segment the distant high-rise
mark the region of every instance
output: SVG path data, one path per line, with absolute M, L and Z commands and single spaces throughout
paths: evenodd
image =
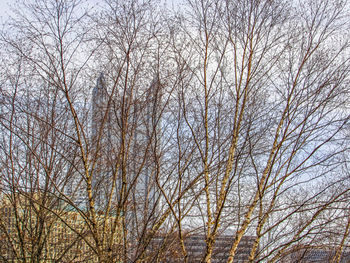
M 157 200 L 155 183 L 154 178 L 157 168 L 157 156 L 159 152 L 161 125 L 160 119 L 161 103 L 161 95 L 159 77 L 155 77 L 151 84 L 141 92 L 142 96 L 139 94 L 133 96 L 140 96 L 138 99 L 130 98 L 130 91 L 124 92 L 124 100 L 129 104 L 123 106 L 129 108 L 129 113 L 122 112 L 121 100 L 123 100 L 122 95 L 115 92 L 112 99 L 108 93 L 108 89 L 104 75 L 101 73 L 92 92 L 91 150 L 96 162 L 93 174 L 92 187 L 96 205 L 103 210 L 104 201 L 110 190 L 112 180 L 113 166 L 118 160 L 113 158 L 112 153 L 116 153 L 120 151 L 122 134 L 121 122 L 126 120 L 130 123 L 128 127 L 134 125 L 134 128 L 128 128 L 124 131 L 127 135 L 128 158 L 127 169 L 128 173 L 127 178 L 129 184 L 135 183 L 133 187 L 133 203 L 137 206 L 135 210 L 141 211 L 144 217 L 150 216 Z M 118 175 L 116 185 L 117 193 L 115 197 L 118 198 L 118 190 L 121 186 L 121 176 Z M 113 171 L 118 173 L 121 171 Z M 139 216 L 139 214 L 131 217 Z
M 105 79 L 103 73 L 101 73 L 92 92 L 92 111 L 91 134 L 91 149 L 93 166 L 92 185 L 93 194 L 95 198 L 95 203 L 98 208 L 103 210 L 104 201 L 108 194 L 110 189 L 109 180 L 111 176 L 111 172 L 110 165 L 108 165 L 108 155 L 112 147 L 111 128 L 112 123 L 110 117 L 110 113 L 108 107 L 108 94 Z
M 93 143 L 97 141 L 98 139 L 100 128 L 103 122 L 104 116 L 106 112 L 107 102 L 108 97 L 106 88 L 105 79 L 103 74 L 102 72 L 97 80 L 96 85 L 93 89 L 92 94 L 92 135 L 91 133 Z
M 136 186 L 136 199 L 144 201 L 139 203 L 139 208 L 143 213 L 145 217 L 149 217 L 155 212 L 151 210 L 156 207 L 157 197 L 155 177 L 157 175 L 160 163 L 159 156 L 160 152 L 161 118 L 160 118 L 162 107 L 162 100 L 160 83 L 157 75 L 145 93 L 146 97 L 144 101 L 146 104 L 144 114 L 139 119 L 139 124 L 134 136 L 135 136 L 135 141 L 139 149 L 143 149 L 143 153 L 146 157 L 144 168 L 138 179 L 138 183 Z

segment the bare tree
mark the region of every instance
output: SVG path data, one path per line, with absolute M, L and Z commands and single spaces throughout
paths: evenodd
M 331 204 L 339 203 L 345 192 L 324 195 L 326 184 L 319 188 L 314 187 L 340 167 L 339 155 L 347 148 L 338 145 L 344 138 L 340 131 L 346 127 L 348 116 L 343 110 L 347 100 L 348 44 L 346 40 L 336 44 L 332 42 L 346 27 L 346 5 L 329 1 L 323 2 L 291 3 L 264 1 L 217 2 L 213 1 L 189 1 L 189 15 L 185 16 L 187 28 L 184 33 L 187 37 L 187 50 L 183 51 L 182 59 L 190 69 L 193 78 L 190 85 L 184 86 L 183 111 L 187 126 L 195 143 L 200 162 L 199 169 L 203 174 L 202 187 L 204 191 L 198 202 L 198 209 L 203 217 L 203 225 L 206 235 L 206 250 L 202 262 L 210 262 L 216 238 L 221 225 L 233 229 L 231 249 L 227 261 L 232 262 L 242 237 L 247 234 L 256 236 L 249 258 L 250 263 L 258 259 L 275 261 L 290 245 L 314 234 L 310 229 L 320 226 L 331 225 L 331 221 L 324 221 L 320 219 L 329 209 Z M 293 232 L 287 227 L 298 219 L 294 217 L 304 218 L 299 231 Z M 304 190 L 308 194 L 301 198 L 294 199 L 291 205 L 292 192 Z M 191 57 L 186 53 L 190 49 Z M 315 191 L 306 191 L 311 187 Z
M 347 148 L 349 44 L 346 36 L 348 28 L 348 4 L 337 0 L 292 2 L 282 1 L 232 1 L 190 0 L 182 5 L 184 11 L 177 13 L 160 6 L 154 1 L 104 1 L 100 6 L 90 7 L 88 1 L 46 1 L 23 2 L 12 21 L 5 26 L 1 36 L 3 50 L 1 74 L 1 167 L 3 207 L 11 207 L 15 220 L 11 236 L 7 231 L 6 216 L 1 218 L 0 227 L 11 255 L 22 262 L 49 260 L 56 262 L 92 261 L 105 262 L 161 262 L 171 255 L 180 262 L 196 261 L 187 240 L 192 234 L 205 242 L 201 256 L 201 262 L 213 262 L 218 238 L 224 235 L 230 246 L 224 260 L 230 263 L 237 260 L 245 235 L 254 240 L 248 247 L 247 262 L 283 262 L 297 248 L 327 247 L 337 250 L 332 260 L 339 263 L 349 234 L 349 223 L 347 211 L 348 187 L 344 184 Z M 57 233 L 66 239 L 50 254 Z

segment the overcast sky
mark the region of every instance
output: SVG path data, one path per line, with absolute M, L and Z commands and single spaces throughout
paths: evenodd
M 0 16 L 1 22 L 5 21 L 3 20 L 6 19 L 6 13 L 9 9 L 8 8 L 8 3 L 12 2 L 8 0 L 0 0 Z
M 9 5 L 10 4 L 15 2 L 15 0 L 0 0 L 0 22 L 2 23 L 6 20 L 7 16 L 7 12 L 10 12 Z M 166 2 L 171 5 L 172 4 L 173 4 L 177 5 L 183 1 L 184 0 L 163 0 Z M 94 1 L 98 2 L 100 0 L 91 0 L 89 1 Z

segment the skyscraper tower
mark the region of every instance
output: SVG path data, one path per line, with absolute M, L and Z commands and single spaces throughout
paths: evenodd
M 159 77 L 155 77 L 150 86 L 146 87 L 142 92 L 143 95 L 137 94 L 135 98 L 131 98 L 129 90 L 122 95 L 115 92 L 114 97 L 111 99 L 108 91 L 104 75 L 101 73 L 92 92 L 91 137 L 91 150 L 96 162 L 93 174 L 92 186 L 96 207 L 103 209 L 107 197 L 110 192 L 112 180 L 116 179 L 116 194 L 114 197 L 119 200 L 118 194 L 122 184 L 122 176 L 119 174 L 127 172 L 128 187 L 132 187 L 132 194 L 135 211 L 139 211 L 132 216 L 132 218 L 140 217 L 140 213 L 145 217 L 149 217 L 157 202 L 155 181 L 154 178 L 157 168 L 157 159 L 160 140 L 161 124 L 160 120 L 161 102 L 161 95 Z M 122 133 L 126 133 L 126 152 L 127 171 L 112 171 L 116 166 L 112 163 L 121 162 L 116 155 L 120 152 Z M 129 122 L 128 128 L 122 127 L 127 130 L 122 130 L 121 120 Z M 121 108 L 122 96 L 126 96 L 123 103 L 128 103 Z M 125 113 L 125 107 L 129 107 L 129 113 Z M 119 175 L 112 179 L 113 172 Z M 108 109 L 108 101 L 113 108 Z M 109 160 L 115 158 L 112 162 Z
M 104 204 L 110 188 L 109 181 L 111 174 L 110 166 L 108 164 L 108 153 L 112 145 L 111 132 L 111 121 L 108 106 L 108 94 L 105 79 L 103 73 L 101 73 L 92 92 L 92 111 L 91 134 L 91 147 L 92 159 L 95 163 L 92 178 L 92 189 L 95 200 L 96 207 L 99 209 L 103 209 Z
M 96 143 L 99 138 L 99 136 L 103 136 L 104 134 L 99 135 L 101 125 L 105 125 L 108 120 L 104 120 L 104 116 L 106 112 L 107 108 L 107 93 L 104 75 L 101 73 L 97 80 L 96 85 L 93 89 L 92 94 L 92 132 L 91 136 L 93 144 L 94 143 Z
M 162 105 L 161 100 L 161 91 L 160 86 L 159 77 L 157 74 L 146 92 L 145 107 L 145 112 L 141 119 L 142 120 L 135 134 L 135 141 L 144 144 L 147 158 L 145 163 L 143 172 L 139 178 L 136 188 L 140 200 L 144 200 L 142 210 L 145 217 L 149 217 L 154 211 L 151 210 L 155 207 L 157 201 L 156 192 L 155 177 L 157 173 L 157 165 L 159 165 L 159 159 L 158 161 L 160 144 L 161 123 L 160 114 Z

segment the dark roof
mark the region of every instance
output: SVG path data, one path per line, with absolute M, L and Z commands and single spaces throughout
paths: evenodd
M 302 249 L 295 252 L 291 255 L 293 262 L 316 263 L 326 263 L 331 262 L 334 257 L 336 253 L 336 250 L 318 249 Z M 342 253 L 341 258 L 341 263 L 350 262 L 350 251 L 346 251 Z
M 197 263 L 201 261 L 206 249 L 205 236 L 201 235 L 192 234 L 185 237 L 184 240 L 185 245 L 188 255 L 189 263 Z M 227 260 L 232 243 L 233 239 L 233 235 L 220 235 L 216 237 L 211 263 L 222 263 L 227 262 Z M 250 252 L 255 240 L 255 236 L 244 236 L 238 246 L 237 251 L 234 258 L 234 262 L 244 262 L 249 258 Z M 181 254 L 179 258 L 175 258 L 177 257 L 173 255 L 165 258 L 168 258 L 163 262 L 172 263 L 176 263 L 180 262 Z M 158 237 L 153 240 L 153 245 L 159 246 L 164 240 L 162 237 Z M 175 248 L 178 252 L 181 248 Z

